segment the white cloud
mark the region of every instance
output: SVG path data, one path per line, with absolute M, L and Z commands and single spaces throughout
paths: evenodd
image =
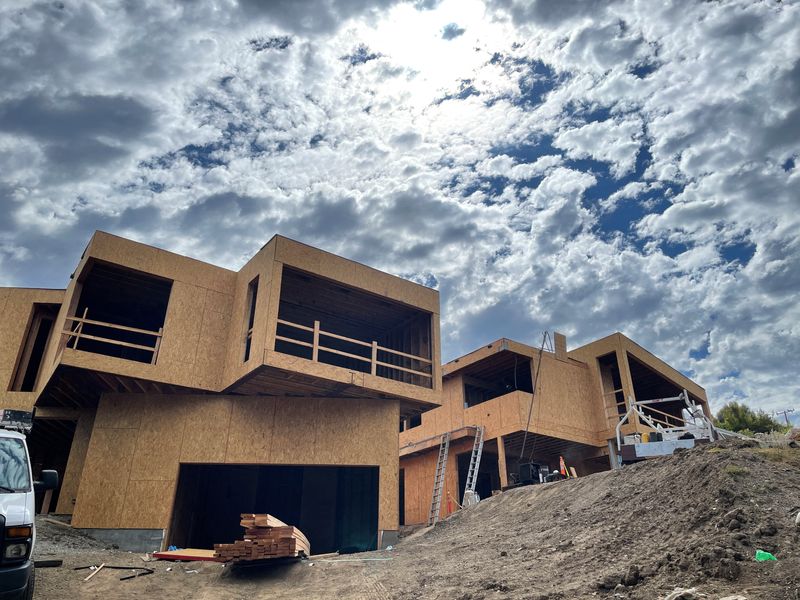
M 12 3 L 0 10 L 0 205 L 9 217 L 0 223 L 0 284 L 63 286 L 92 229 L 104 228 L 225 266 L 238 266 L 277 231 L 409 277 L 438 281 L 442 293 L 444 350 L 448 358 L 503 334 L 534 343 L 543 328 L 564 330 L 573 345 L 620 329 L 708 387 L 714 407 L 735 396 L 767 409 L 782 408 L 800 393 L 791 359 L 799 350 L 797 295 L 800 291 L 799 200 L 800 169 L 786 161 L 800 157 L 800 6 L 790 3 L 580 2 L 448 1 L 428 4 L 353 0 L 263 3 L 222 0 L 198 3 Z M 710 354 L 700 360 L 688 356 L 708 338 Z M 453 22 L 461 33 L 443 40 L 442 31 Z M 581 166 L 586 158 L 606 166 L 589 169 Z

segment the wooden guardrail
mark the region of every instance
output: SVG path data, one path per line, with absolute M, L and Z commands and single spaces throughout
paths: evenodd
M 157 359 L 163 335 L 163 326 L 157 331 L 153 331 L 95 320 L 87 319 L 88 308 L 84 308 L 83 317 L 68 316 L 65 323 L 67 327 L 62 333 L 65 338 L 64 347 L 68 346 L 71 340 L 75 340 L 72 349 L 78 349 L 78 342 L 82 339 L 106 343 L 118 346 L 146 351 L 152 353 L 150 364 L 155 364 Z M 83 325 L 90 325 L 151 336 L 155 337 L 153 345 L 137 344 L 103 336 L 83 333 Z M 69 323 L 74 324 L 69 327 Z
M 408 368 L 378 360 L 378 353 L 381 352 L 413 360 L 432 367 L 432 361 L 426 358 L 392 349 L 379 345 L 377 341 L 366 342 L 322 330 L 319 321 L 314 321 L 313 327 L 298 324 L 282 319 L 278 319 L 277 324 L 312 333 L 312 343 L 286 336 L 276 335 L 276 340 L 311 348 L 312 352 L 312 361 L 319 362 L 319 352 L 323 351 L 370 364 L 370 374 L 377 375 L 378 366 L 415 375 L 432 380 L 433 374 L 422 370 Z M 321 337 L 328 337 L 370 349 L 371 354 L 370 358 L 322 345 L 320 341 Z

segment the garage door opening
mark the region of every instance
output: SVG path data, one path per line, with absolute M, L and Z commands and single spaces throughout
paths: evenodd
M 301 529 L 309 540 L 314 554 L 338 551 L 365 551 L 377 548 L 378 500 L 379 467 L 181 464 L 168 544 L 179 547 L 212 548 L 214 543 L 228 543 L 242 538 L 243 530 L 239 524 L 241 513 L 267 513 Z

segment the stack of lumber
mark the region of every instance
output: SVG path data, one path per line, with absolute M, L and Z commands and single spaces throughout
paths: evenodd
M 245 530 L 243 539 L 227 544 L 214 544 L 214 556 L 219 560 L 226 562 L 234 562 L 285 557 L 310 556 L 310 544 L 303 533 L 295 527 L 287 525 L 278 519 L 268 514 L 242 514 L 240 524 Z

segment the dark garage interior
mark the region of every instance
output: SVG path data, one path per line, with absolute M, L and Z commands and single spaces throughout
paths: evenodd
M 181 464 L 168 544 L 183 548 L 212 548 L 214 543 L 229 543 L 242 538 L 243 530 L 239 523 L 241 513 L 268 513 L 290 525 L 297 527 L 307 536 L 314 554 L 337 551 L 352 552 L 375 549 L 377 545 L 379 467 L 187 464 Z

